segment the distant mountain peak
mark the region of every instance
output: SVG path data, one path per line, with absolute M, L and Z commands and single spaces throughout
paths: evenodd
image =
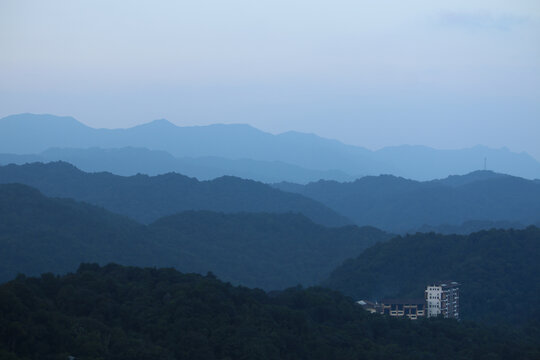
M 166 119 L 162 118 L 163 119 L 157 119 L 147 123 L 145 123 L 134 127 L 144 127 L 163 128 L 175 128 L 178 126 Z

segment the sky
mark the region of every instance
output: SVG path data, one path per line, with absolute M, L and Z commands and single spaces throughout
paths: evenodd
M 452 0 L 372 0 L 271 0 L 123 1 L 81 0 L 48 1 L 0 0 L 0 117 L 23 112 L 69 115 L 92 127 L 122 129 L 163 117 L 180 126 L 220 123 L 246 123 L 268 132 L 298 131 L 312 133 L 372 149 L 401 144 L 423 145 L 443 149 L 463 148 L 479 144 L 497 148 L 505 146 L 516 152 L 525 151 L 540 160 L 540 0 Z

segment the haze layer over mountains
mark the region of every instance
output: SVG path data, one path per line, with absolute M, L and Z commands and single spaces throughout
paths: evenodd
M 272 136 L 245 125 L 180 128 L 162 120 L 126 130 L 91 129 L 70 118 L 21 114 L 0 121 L 0 282 L 16 278 L 0 288 L 4 293 L 10 288 L 26 300 L 28 291 L 17 293 L 23 283 L 57 289 L 56 299 L 78 299 L 69 291 L 56 286 L 62 281 L 71 282 L 75 275 L 85 282 L 91 269 L 100 280 L 98 272 L 146 275 L 129 283 L 137 287 L 159 272 L 155 267 L 170 267 L 179 271 L 208 275 L 204 278 L 161 269 L 161 273 L 196 281 L 185 288 L 200 295 L 200 281 L 219 282 L 215 279 L 266 291 L 250 290 L 260 298 L 275 299 L 292 292 L 300 297 L 292 302 L 295 308 L 306 303 L 306 295 L 315 290 L 303 290 L 301 286 L 312 286 L 327 299 L 337 298 L 342 305 L 324 305 L 316 299 L 317 309 L 311 312 L 315 318 L 335 323 L 337 310 L 345 307 L 377 321 L 394 321 L 381 315 L 368 315 L 351 299 L 323 287 L 337 290 L 348 296 L 376 301 L 384 297 L 421 298 L 426 285 L 444 278 L 461 283 L 461 322 L 447 322 L 461 334 L 470 320 L 512 331 L 516 340 L 507 347 L 537 359 L 539 315 L 537 294 L 539 270 L 540 180 L 515 176 L 516 172 L 534 177 L 539 163 L 527 155 L 481 148 L 453 151 L 441 151 L 418 147 L 389 148 L 374 152 L 311 135 L 291 133 Z M 399 336 L 409 339 L 412 325 L 430 333 L 435 322 L 431 319 L 384 324 Z M 161 283 L 156 308 L 188 298 L 165 291 Z M 460 174 L 478 160 L 482 166 L 486 156 L 506 173 L 480 169 Z M 407 173 L 430 180 L 414 180 L 398 176 L 401 164 Z M 125 269 L 116 265 L 98 267 L 112 262 L 123 265 L 153 267 L 149 269 Z M 241 294 L 237 300 L 245 301 L 246 288 L 236 288 Z M 230 296 L 234 290 L 229 283 L 222 286 Z M 33 322 L 27 322 L 23 331 L 31 333 Z M 42 275 L 39 280 L 16 274 Z M 24 313 L 34 313 L 38 307 L 30 306 Z M 331 337 L 343 342 L 336 329 Z M 368 323 L 353 321 L 364 330 Z M 95 313 L 94 301 L 85 305 Z M 220 303 L 227 294 L 214 297 Z M 407 330 L 398 328 L 395 324 L 406 324 Z M 14 351 L 9 339 L 8 352 Z M 354 331 L 355 344 L 360 333 Z M 345 358 L 340 355 L 322 358 Z
M 493 171 L 531 179 L 540 178 L 540 163 L 526 153 L 513 153 L 506 149 L 492 149 L 481 146 L 459 150 L 437 150 L 420 146 L 405 146 L 389 147 L 374 151 L 309 134 L 290 132 L 274 135 L 263 132 L 247 125 L 218 125 L 187 127 L 179 127 L 165 120 L 159 120 L 127 129 L 93 129 L 71 118 L 48 115 L 20 114 L 0 119 L 0 158 L 2 164 L 14 162 L 65 160 L 87 171 L 108 171 L 122 175 L 141 173 L 153 175 L 173 171 L 204 180 L 226 175 L 232 175 L 267 182 L 285 181 L 303 183 L 320 180 L 350 181 L 365 175 L 390 174 L 416 180 L 428 180 L 467 173 L 484 168 L 484 160 L 487 159 L 487 168 Z
M 537 0 L 485 1 L 196 1 L 77 1 L 4 0 L 0 2 L 0 160 L 0 360 L 540 360 L 540 7 Z

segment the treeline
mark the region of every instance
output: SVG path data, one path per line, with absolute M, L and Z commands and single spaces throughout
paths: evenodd
M 462 318 L 493 323 L 520 324 L 540 324 L 540 242 L 540 228 L 530 227 L 523 230 L 494 230 L 477 232 L 467 236 L 451 235 L 441 235 L 433 233 L 413 235 L 395 238 L 387 242 L 377 244 L 363 252 L 355 259 L 348 260 L 340 267 L 335 270 L 324 284 L 329 287 L 359 299 L 369 299 L 374 300 L 386 297 L 422 297 L 426 285 L 438 281 L 454 280 L 461 283 L 460 305 Z
M 223 283 L 210 274 L 206 276 L 183 274 L 171 269 L 133 268 L 111 265 L 103 267 L 93 264 L 83 264 L 76 273 L 59 277 L 47 273 L 38 278 L 27 278 L 21 275 L 14 280 L 0 286 L 0 358 L 5 359 L 66 359 L 70 356 L 80 359 L 250 359 L 466 359 L 536 359 L 540 357 L 540 348 L 531 331 L 519 332 L 502 328 L 489 328 L 471 323 L 440 319 L 412 321 L 369 314 L 351 300 L 336 292 L 319 288 L 294 288 L 271 294 Z

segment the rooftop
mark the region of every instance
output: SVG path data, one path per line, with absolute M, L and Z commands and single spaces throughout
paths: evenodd
M 394 304 L 413 305 L 425 304 L 425 300 L 423 298 L 420 298 L 416 299 L 384 299 L 380 301 L 381 304 L 390 305 Z

